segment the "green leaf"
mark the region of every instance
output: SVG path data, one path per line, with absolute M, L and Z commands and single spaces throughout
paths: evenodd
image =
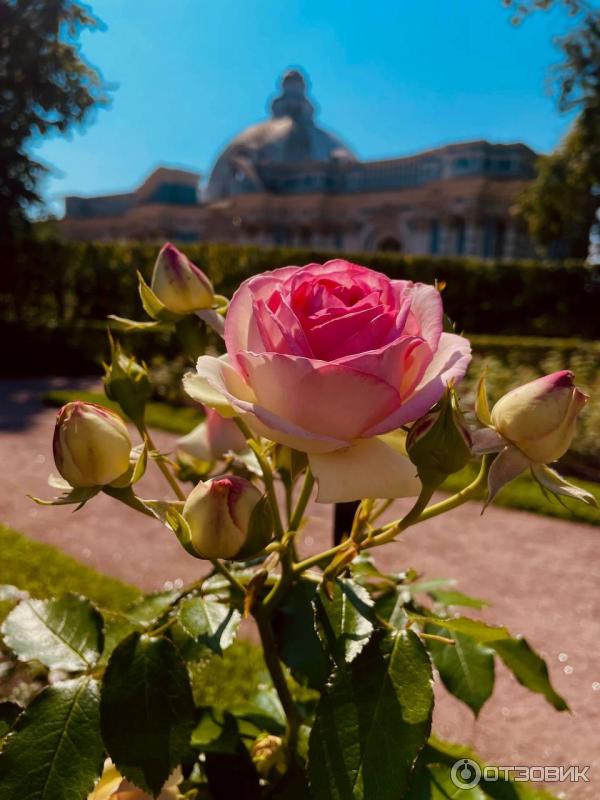
M 302 684 L 318 690 L 322 689 L 331 670 L 331 663 L 324 650 L 314 625 L 314 613 L 312 603 L 316 595 L 317 587 L 313 582 L 302 579 L 290 589 L 283 604 L 278 608 L 273 618 L 273 625 L 280 658 L 290 669 L 295 679 Z
M 183 601 L 179 606 L 178 619 L 184 631 L 197 643 L 204 645 L 216 654 L 220 654 L 234 642 L 241 619 L 240 612 L 219 601 L 209 597 L 195 597 Z
M 378 616 L 389 622 L 389 624 L 399 629 L 404 629 L 408 620 L 406 613 L 406 603 L 410 601 L 410 595 L 399 586 L 398 590 L 387 593 L 377 600 L 375 609 Z
M 434 601 L 446 607 L 453 606 L 460 606 L 481 609 L 488 607 L 489 603 L 482 599 L 470 596 L 458 591 L 450 590 L 444 590 L 432 589 L 427 592 Z
M 445 628 L 427 625 L 427 632 L 452 638 L 455 645 L 446 644 L 433 640 L 427 640 L 427 646 L 444 685 L 449 692 L 463 702 L 477 715 L 492 693 L 494 685 L 494 655 L 489 649 L 479 644 L 463 634 L 450 632 Z
M 489 625 L 481 621 L 460 616 L 458 617 L 438 617 L 434 615 L 429 615 L 417 613 L 407 609 L 406 613 L 411 620 L 424 624 L 434 624 L 444 628 L 454 633 L 461 633 L 467 635 L 475 641 L 481 643 L 488 643 L 511 639 L 510 634 L 506 628 L 502 626 L 495 626 Z
M 490 645 L 521 684 L 533 692 L 542 694 L 555 709 L 560 711 L 569 710 L 568 704 L 554 689 L 551 684 L 546 663 L 530 646 L 524 638 L 517 637 L 504 641 L 491 642 Z
M 116 647 L 107 666 L 102 686 L 101 707 L 102 733 L 107 750 L 121 773 L 138 786 L 157 795 L 172 771 L 181 761 L 187 751 L 193 723 L 193 697 L 186 668 L 173 644 L 166 638 L 149 636 L 133 633 Z
M 9 614 L 2 626 L 2 634 L 7 645 L 24 661 L 36 660 L 48 667 L 70 671 L 85 671 L 93 667 L 98 660 L 103 644 L 102 617 L 87 599 L 74 595 L 66 595 L 60 598 L 48 600 L 24 600 Z
M 412 766 L 430 734 L 433 697 L 430 662 L 426 651 L 418 637 L 410 630 L 385 636 L 375 635 L 360 655 L 350 664 L 336 671 L 319 701 L 309 743 L 308 775 L 315 800 L 397 800 L 407 792 Z
M 8 738 L 0 756 L 0 800 L 78 800 L 87 796 L 102 768 L 104 749 L 99 728 L 99 686 L 95 680 L 86 675 L 77 679 L 53 684 L 40 693 L 18 720 L 14 731 Z
M 315 610 L 316 628 L 323 644 L 330 653 L 334 661 L 338 666 L 346 662 L 350 662 L 356 658 L 366 645 L 374 629 L 373 618 L 373 602 L 368 592 L 352 580 L 338 578 L 331 584 L 332 600 L 328 599 L 322 587 L 318 591 L 313 602 Z
M 147 595 L 127 608 L 124 614 L 130 622 L 146 626 L 151 626 L 156 624 L 174 605 L 181 595 L 181 591 L 164 591 L 154 593 Z

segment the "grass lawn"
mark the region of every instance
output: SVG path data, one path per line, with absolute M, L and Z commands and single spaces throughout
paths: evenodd
M 34 597 L 43 598 L 70 592 L 85 595 L 100 607 L 117 611 L 122 610 L 141 597 L 141 592 L 135 587 L 106 576 L 66 555 L 56 548 L 27 538 L 22 534 L 0 524 L 0 586 L 8 584 L 29 592 Z M 191 674 L 196 703 L 227 708 L 244 701 L 255 693 L 259 685 L 267 682 L 268 678 L 260 650 L 250 642 L 238 640 L 225 653 L 223 658 L 215 657 L 193 667 Z M 12 607 L 12 603 L 0 601 L 0 621 Z

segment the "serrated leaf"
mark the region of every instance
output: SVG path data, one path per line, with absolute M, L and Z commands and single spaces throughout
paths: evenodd
M 183 601 L 179 606 L 178 619 L 183 629 L 196 643 L 203 644 L 216 654 L 220 654 L 232 644 L 235 639 L 241 619 L 240 612 L 219 601 L 209 597 L 195 597 Z
M 99 727 L 99 687 L 97 682 L 86 675 L 77 679 L 54 684 L 48 687 L 37 696 L 19 719 L 13 732 L 8 738 L 0 756 L 0 800 L 80 800 L 87 796 L 101 770 L 104 757 L 104 750 Z
M 438 617 L 434 615 L 430 615 L 422 614 L 407 610 L 407 615 L 409 619 L 423 624 L 434 624 L 447 629 L 453 633 L 463 633 L 479 643 L 489 643 L 497 641 L 511 639 L 510 634 L 504 626 L 497 626 L 489 625 L 481 621 L 468 618 L 462 616 L 454 617 Z
M 153 593 L 145 596 L 131 605 L 125 610 L 124 615 L 127 619 L 134 623 L 142 625 L 151 625 L 156 624 L 165 613 L 174 605 L 181 595 L 181 591 L 166 591 Z
M 389 622 L 389 624 L 399 629 L 404 629 L 408 620 L 405 609 L 406 603 L 410 601 L 410 593 L 399 586 L 397 591 L 389 592 L 378 599 L 375 607 L 377 615 Z
M 433 697 L 430 660 L 419 638 L 412 631 L 403 631 L 390 635 L 373 637 L 361 654 L 350 664 L 336 671 L 319 701 L 309 743 L 308 775 L 315 800 L 397 800 L 407 792 L 412 766 L 430 734 Z
M 134 633 L 116 647 L 110 659 L 103 680 L 101 700 L 101 717 L 102 733 L 107 750 L 120 772 L 136 785 L 157 795 L 174 768 L 180 763 L 187 750 L 193 723 L 193 699 L 187 671 L 174 645 L 164 637 L 151 637 Z
M 373 601 L 367 591 L 352 580 L 338 578 L 331 584 L 332 600 L 327 598 L 321 586 L 313 602 L 315 613 L 316 629 L 324 646 L 338 666 L 345 662 L 350 662 L 356 658 L 366 645 L 374 629 L 373 620 Z
M 317 587 L 313 582 L 302 579 L 289 590 L 284 603 L 276 611 L 273 618 L 273 626 L 280 658 L 287 665 L 298 682 L 318 690 L 322 689 L 331 670 L 331 662 L 324 650 L 314 625 L 314 613 L 312 603 L 316 595 Z
M 494 655 L 490 650 L 474 641 L 469 637 L 437 626 L 427 625 L 426 632 L 454 639 L 454 646 L 433 640 L 428 640 L 427 645 L 435 666 L 446 689 L 470 708 L 476 716 L 492 694 L 494 685 Z
M 490 645 L 519 682 L 531 691 L 542 694 L 555 709 L 559 711 L 569 710 L 568 704 L 554 689 L 551 684 L 546 663 L 530 646 L 524 638 L 517 637 L 504 641 L 491 642 Z
M 446 607 L 453 606 L 459 606 L 480 609 L 488 607 L 489 603 L 482 599 L 470 596 L 458 591 L 450 590 L 442 590 L 432 589 L 427 592 L 434 601 Z
M 24 661 L 36 660 L 48 667 L 76 672 L 88 670 L 96 664 L 103 646 L 102 617 L 87 599 L 73 595 L 66 595 L 60 598 L 48 600 L 24 600 L 8 615 L 1 628 L 5 643 Z

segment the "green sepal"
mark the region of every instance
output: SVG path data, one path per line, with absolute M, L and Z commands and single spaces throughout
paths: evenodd
M 129 356 L 124 353 L 119 343 L 115 341 L 109 331 L 109 339 L 111 354 L 111 365 L 105 365 L 104 387 L 107 397 L 118 404 L 126 416 L 130 418 L 139 430 L 143 431 L 146 404 L 152 395 L 152 387 L 146 366 L 137 362 L 133 356 Z
M 125 332 L 137 331 L 141 332 L 148 331 L 162 331 L 167 332 L 172 329 L 169 324 L 156 321 L 137 321 L 111 314 L 112 315 L 108 315 L 108 319 L 115 323 L 117 328 Z
M 146 508 L 176 535 L 180 543 L 189 554 L 199 559 L 204 558 L 196 552 L 193 545 L 190 527 L 185 519 L 180 512 L 179 508 L 183 508 L 183 501 L 174 502 L 158 501 L 144 501 Z
M 270 504 L 266 494 L 258 502 L 252 511 L 248 527 L 248 532 L 246 540 L 240 551 L 235 556 L 235 560 L 243 560 L 259 555 L 271 541 L 273 537 L 274 520 Z
M 477 385 L 476 390 L 475 411 L 477 418 L 481 424 L 487 427 L 492 426 L 491 414 L 487 394 L 485 376 L 485 372 L 479 379 Z
M 406 447 L 409 458 L 416 465 L 418 475 L 424 486 L 435 488 L 441 485 L 448 476 L 461 470 L 472 457 L 471 448 L 472 444 L 469 430 L 463 418 L 456 391 L 449 386 L 443 396 L 434 408 L 413 424 L 406 440 Z
M 155 320 L 160 322 L 169 323 L 177 322 L 184 317 L 168 310 L 145 281 L 141 273 L 137 271 L 138 281 L 138 288 L 141 301 L 146 313 Z
M 150 508 L 147 503 L 136 496 L 131 485 L 124 487 L 106 486 L 102 487 L 102 491 L 106 494 L 123 503 L 133 509 L 149 516 L 157 517 L 156 515 Z
M 75 487 L 50 500 L 44 500 L 29 494 L 26 496 L 39 505 L 48 506 L 73 504 L 77 506 L 76 511 L 82 508 L 86 503 L 100 492 L 104 488 L 99 485 L 94 487 Z
M 143 445 L 134 447 L 131 452 L 130 463 L 130 467 L 125 473 L 110 484 L 111 487 L 119 489 L 132 486 L 139 481 L 144 474 L 147 467 L 148 453 L 148 448 L 147 441 L 144 441 Z

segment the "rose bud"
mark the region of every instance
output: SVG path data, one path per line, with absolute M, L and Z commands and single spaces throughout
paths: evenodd
M 437 488 L 449 475 L 461 470 L 471 458 L 471 435 L 460 410 L 455 392 L 451 388 L 432 410 L 415 422 L 409 431 L 406 441 L 407 452 L 411 460 L 416 466 L 419 477 L 424 485 Z
M 203 558 L 244 559 L 259 554 L 271 539 L 272 521 L 264 496 L 250 481 L 236 476 L 225 476 L 198 483 L 187 498 L 183 510 L 183 516 L 190 528 L 191 542 L 195 551 Z
M 73 487 L 86 487 L 101 486 L 109 484 L 121 476 L 129 469 L 130 455 L 132 445 L 125 424 L 120 416 L 101 406 L 91 403 L 76 401 L 69 403 L 62 407 L 58 414 L 53 441 L 53 450 L 56 466 L 63 478 Z
M 237 425 L 230 419 L 224 418 L 213 409 L 206 409 L 206 417 L 204 421 L 194 428 L 191 432 L 177 440 L 177 447 L 182 453 L 200 461 L 211 462 L 220 458 L 230 451 L 237 453 L 241 452 L 247 448 L 246 440 Z
M 159 300 L 168 310 L 177 314 L 189 314 L 195 311 L 212 307 L 214 300 L 214 291 L 211 283 L 207 276 L 182 253 L 170 243 L 166 243 L 160 251 L 154 269 L 151 284 L 151 289 Z
M 534 463 L 547 464 L 560 458 L 570 447 L 575 431 L 576 419 L 589 398 L 575 386 L 573 380 L 574 376 L 571 371 L 563 370 L 543 377 L 516 388 L 505 395 L 496 403 L 491 412 L 491 420 L 495 429 L 504 439 L 513 444 Z

